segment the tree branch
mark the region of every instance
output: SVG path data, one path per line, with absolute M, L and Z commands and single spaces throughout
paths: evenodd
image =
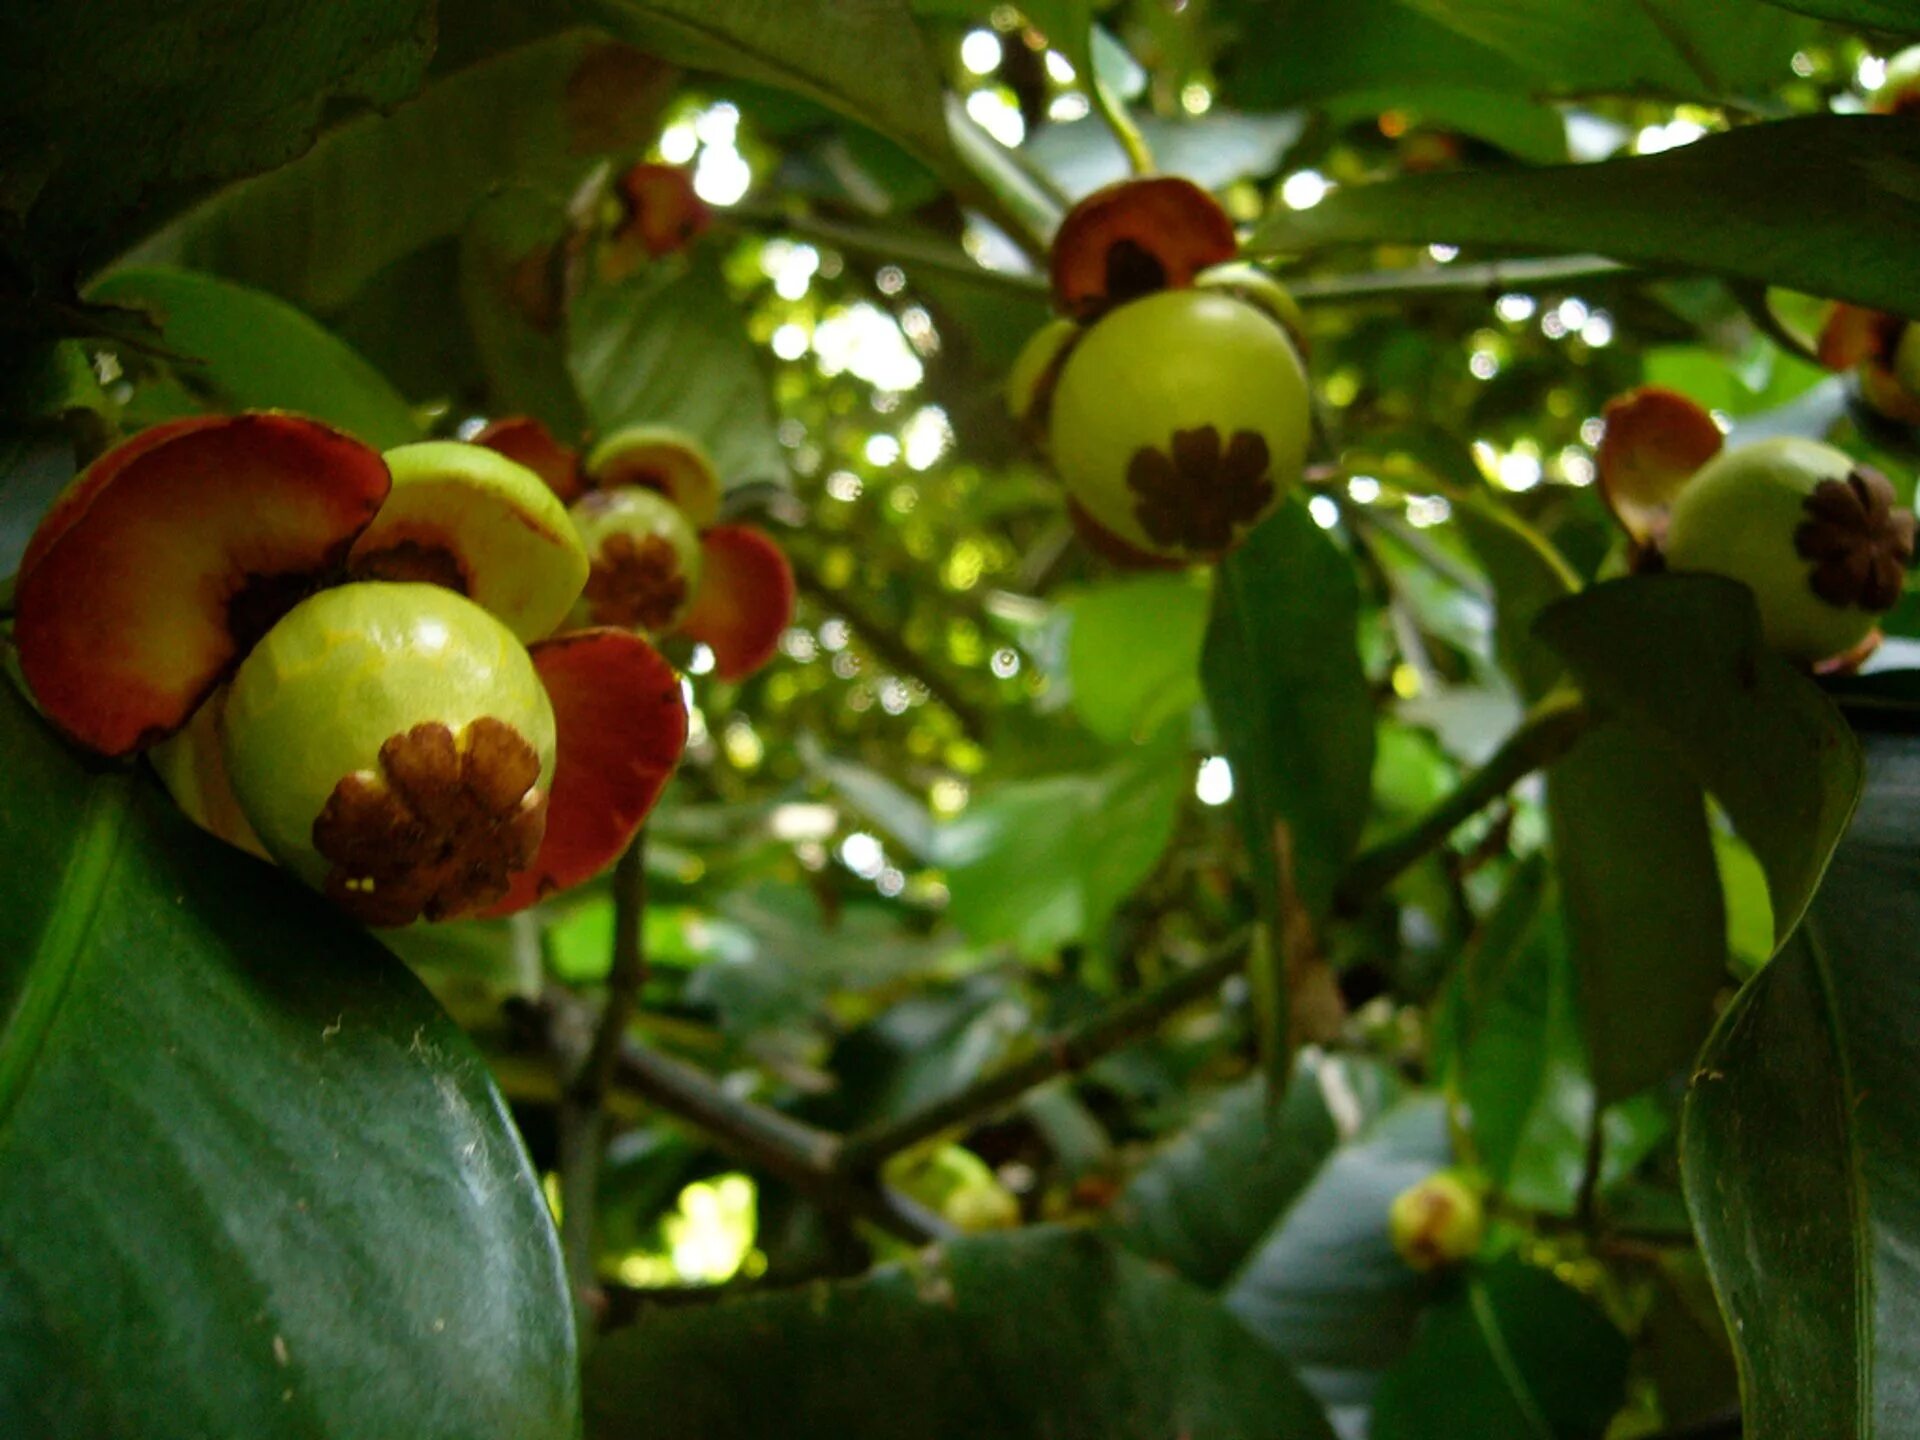
M 1211 994 L 1245 963 L 1250 938 L 1243 933 L 1226 943 L 1198 965 L 1097 1017 L 1043 1043 L 1032 1053 L 943 1098 L 937 1099 L 896 1119 L 856 1131 L 842 1142 L 839 1163 L 849 1174 L 875 1170 L 886 1159 L 952 1127 L 998 1109 L 1055 1076 L 1081 1072 L 1097 1060 L 1143 1036 L 1175 1012 Z
M 598 1178 L 605 1137 L 605 1102 L 618 1055 L 645 973 L 643 930 L 645 896 L 644 830 L 640 831 L 617 863 L 613 876 L 614 930 L 607 998 L 588 1049 L 563 1091 L 558 1114 L 558 1164 L 562 1196 L 560 1235 L 563 1256 L 578 1308 L 586 1307 L 595 1289 L 595 1230 Z M 589 1333 L 581 1314 L 581 1334 Z
M 987 723 L 980 709 L 960 693 L 952 681 L 911 648 L 896 629 L 869 610 L 862 601 L 845 592 L 829 588 L 814 569 L 800 557 L 789 555 L 798 588 L 848 620 L 874 655 L 895 670 L 918 681 L 958 721 L 967 737 L 979 743 L 986 739 Z
M 1586 729 L 1590 717 L 1583 696 L 1564 689 L 1542 699 L 1488 761 L 1469 775 L 1424 817 L 1399 834 L 1359 854 L 1349 866 L 1335 890 L 1335 909 L 1352 915 L 1420 859 L 1443 844 L 1453 831 L 1528 775 L 1560 759 Z

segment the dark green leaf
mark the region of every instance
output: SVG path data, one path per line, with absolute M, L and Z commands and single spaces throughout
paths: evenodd
M 1916 12 L 1910 0 L 1768 0 L 1768 2 L 1796 12 L 1866 29 L 1882 29 L 1898 34 L 1920 33 L 1920 12 Z
M 158 318 L 164 345 L 193 363 L 173 367 L 189 388 L 206 396 L 218 409 L 277 408 L 302 413 L 334 424 L 376 448 L 385 449 L 419 439 L 422 431 L 405 401 L 361 356 L 302 312 L 263 292 L 188 271 L 150 267 L 119 270 L 91 288 L 91 298 L 106 303 L 149 307 Z
M 1276 1116 L 1270 1116 L 1265 1083 L 1253 1078 L 1224 1092 L 1135 1176 L 1112 1210 L 1119 1240 L 1145 1256 L 1170 1264 L 1189 1280 L 1213 1289 L 1225 1284 L 1308 1186 L 1339 1145 L 1376 1117 L 1396 1088 L 1385 1070 L 1333 1056 L 1303 1055 Z
M 1110 1440 L 1164 1440 L 1184 1433 L 1216 1440 L 1331 1440 L 1319 1409 L 1281 1365 L 1204 1293 L 1083 1231 L 1038 1229 L 959 1241 L 857 1281 L 695 1309 L 655 1311 L 597 1348 L 588 1372 L 588 1434 L 596 1440 L 663 1435 L 746 1440 L 776 1434 L 796 1440 L 1021 1440 L 1079 1434 Z
M 715 260 L 707 255 L 682 274 L 667 266 L 618 286 L 589 288 L 577 300 L 572 318 L 570 366 L 591 423 L 603 435 L 628 424 L 671 424 L 699 436 L 706 444 L 727 487 L 758 481 L 786 483 L 785 456 L 776 436 L 767 376 Z
M 308 891 L 194 831 L 148 781 L 120 771 L 91 773 L 55 742 L 9 687 L 0 687 L 0 729 L 9 763 L 0 775 L 0 840 L 9 859 L 0 889 L 0 1351 L 0 1432 L 27 1440 L 278 1435 L 359 1440 L 375 1435 L 568 1440 L 578 1421 L 570 1308 L 547 1208 L 482 1060 L 393 958 Z
M 1365 1404 L 1381 1372 L 1398 1359 L 1411 1339 L 1422 1302 L 1422 1280 L 1393 1250 L 1387 1227 L 1388 1206 L 1399 1193 L 1452 1160 L 1441 1101 L 1423 1096 L 1388 1112 L 1356 1142 L 1337 1151 L 1246 1260 L 1223 1292 L 1230 1310 L 1298 1367 L 1302 1378 L 1326 1404 L 1341 1408 Z
M 1470 1270 L 1447 1298 L 1427 1313 L 1411 1352 L 1382 1380 L 1370 1432 L 1375 1440 L 1454 1440 L 1471 1434 L 1477 1440 L 1598 1440 L 1624 1400 L 1629 1343 L 1595 1303 L 1544 1271 L 1510 1257 Z
M 1580 981 L 1581 1013 L 1593 1078 L 1603 1105 L 1626 1097 L 1688 1066 L 1711 1025 L 1713 1000 L 1728 980 L 1725 919 L 1703 794 L 1672 744 L 1641 725 L 1617 719 L 1594 727 L 1548 774 L 1549 812 L 1575 964 Z
M 596 156 L 642 146 L 669 91 L 672 71 L 623 47 L 577 31 L 505 53 L 431 85 L 415 100 L 390 114 L 364 116 L 330 133 L 295 163 L 222 193 L 141 248 L 140 258 L 187 265 L 255 285 L 322 316 L 347 303 L 373 276 L 420 248 L 458 235 L 489 193 L 517 185 L 534 186 L 559 211 Z
M 1664 153 L 1595 164 L 1413 177 L 1339 191 L 1307 211 L 1276 210 L 1257 232 L 1249 248 L 1257 253 L 1297 252 L 1342 242 L 1413 241 L 1557 252 L 1595 252 L 1626 262 L 1751 279 L 1905 314 L 1920 313 L 1920 281 L 1908 260 L 1920 237 L 1920 134 L 1897 117 L 1816 116 L 1743 126 Z
M 1359 596 L 1352 566 L 1296 495 L 1283 505 L 1219 568 L 1214 608 L 1201 666 L 1207 697 L 1235 777 L 1237 808 L 1265 905 L 1278 894 L 1273 842 L 1276 821 L 1291 829 L 1295 892 L 1310 915 L 1324 914 L 1339 872 L 1360 837 L 1370 796 L 1374 737 L 1373 706 L 1354 638 Z
M 1736 583 L 1704 576 L 1662 576 L 1601 585 L 1542 614 L 1538 636 L 1564 657 L 1591 700 L 1660 732 L 1672 741 L 1689 773 L 1720 802 L 1768 875 L 1777 944 L 1791 932 L 1812 895 L 1859 794 L 1862 770 L 1858 747 L 1836 708 L 1809 681 L 1764 646 L 1750 593 Z
M 215 183 L 279 166 L 298 154 L 320 127 L 329 106 L 344 103 L 393 104 L 417 88 L 433 46 L 433 7 L 424 0 L 360 0 L 314 8 L 250 0 L 218 0 L 187 8 L 161 0 L 122 0 L 111 6 L 9 5 L 0 19 L 0 54 L 6 55 L 9 81 L 0 94 L 0 215 L 31 269 L 62 279 L 100 264 L 149 226 Z
M 502 190 L 480 204 L 458 242 L 459 289 L 466 321 L 487 386 L 489 409 L 498 414 L 524 414 L 537 418 L 566 443 L 575 443 L 586 434 L 587 416 L 569 368 L 568 333 L 562 300 L 563 282 L 556 261 L 556 243 L 563 227 L 563 206 L 542 192 L 521 187 Z
M 1567 0 L 1546 6 L 1530 0 L 1404 0 L 1410 6 L 1463 35 L 1512 58 L 1534 75 L 1587 90 L 1662 90 L 1679 95 L 1715 98 L 1779 83 L 1796 49 L 1817 37 L 1817 27 L 1782 12 L 1755 8 L 1748 0 Z
M 1703 1053 L 1687 1103 L 1681 1143 L 1689 1204 L 1742 1363 L 1745 1433 L 1751 1440 L 1796 1440 L 1805 1436 L 1891 1440 L 1920 1428 L 1920 1292 L 1912 1262 L 1920 1237 L 1914 1178 L 1920 1171 L 1920 1113 L 1911 1102 L 1920 984 L 1912 940 L 1920 927 L 1914 860 L 1920 841 L 1920 749 L 1910 734 L 1867 735 L 1868 784 L 1853 829 L 1834 857 L 1831 873 L 1793 941 L 1735 998 Z

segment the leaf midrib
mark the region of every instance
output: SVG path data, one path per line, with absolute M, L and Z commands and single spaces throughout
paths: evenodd
M 132 781 L 126 776 L 113 776 L 94 785 L 87 799 L 72 848 L 54 894 L 48 920 L 26 965 L 26 978 L 13 1012 L 0 1027 L 0 1136 L 4 1136 L 13 1113 L 25 1091 L 99 916 L 125 834 L 132 801 Z

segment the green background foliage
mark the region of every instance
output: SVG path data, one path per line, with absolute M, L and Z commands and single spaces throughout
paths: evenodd
M 387 446 L 532 413 L 572 444 L 649 421 L 698 433 L 721 469 L 727 515 L 771 530 L 794 564 L 799 605 L 770 666 L 735 685 L 679 640 L 694 719 L 686 760 L 646 831 L 642 980 L 603 1103 L 576 1085 L 626 915 L 607 876 L 517 918 L 366 936 L 280 875 L 190 830 L 146 769 L 73 755 L 7 686 L 0 722 L 0 1425 L 6 1436 L 1220 1435 L 1901 1437 L 1919 1429 L 1912 1109 L 1916 604 L 1902 601 L 1865 676 L 1812 678 L 1764 650 L 1751 597 L 1730 581 L 1633 575 L 1593 482 L 1604 402 L 1637 383 L 1682 389 L 1745 438 L 1822 436 L 1913 492 L 1916 439 L 1811 360 L 1827 300 L 1919 316 L 1916 122 L 1861 112 L 1920 11 L 1892 0 L 1049 0 L 580 0 L 566 7 L 116 2 L 0 16 L 0 569 L 11 570 L 58 487 L 116 439 L 180 414 L 286 407 Z M 1129 575 L 1078 540 L 1042 453 L 1005 415 L 1001 382 L 1046 308 L 1045 247 L 1069 202 L 1124 173 L 1138 148 L 1214 191 L 1255 256 L 1302 301 L 1316 419 L 1308 474 L 1241 549 L 1213 569 Z M 1460 1166 L 1485 1195 L 1486 1244 L 1450 1271 L 1416 1274 L 1388 1234 L 1392 1198 L 1439 1167 Z M 714 225 L 684 251 L 648 259 L 622 240 L 615 176 L 640 159 L 687 165 Z

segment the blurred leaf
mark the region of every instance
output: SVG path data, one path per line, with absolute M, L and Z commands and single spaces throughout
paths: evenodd
M 1075 711 L 1092 732 L 1112 743 L 1146 739 L 1169 720 L 1184 714 L 1200 701 L 1199 658 L 1207 623 L 1208 592 L 1186 575 L 1158 575 L 1123 580 L 1073 594 L 1060 606 L 1070 618 L 1067 663 Z
M 1370 1433 L 1374 1440 L 1452 1440 L 1467 1435 L 1483 1440 L 1597 1440 L 1624 1401 L 1629 1346 L 1626 1339 L 1594 1302 L 1546 1272 L 1510 1257 L 1470 1269 L 1457 1287 L 1426 1314 L 1413 1347 L 1381 1383 Z
M 1212 1289 L 1226 1284 L 1342 1144 L 1377 1116 L 1398 1090 L 1387 1070 L 1362 1062 L 1313 1052 L 1301 1057 L 1276 1115 L 1269 1115 L 1268 1087 L 1256 1077 L 1225 1090 L 1134 1176 L 1112 1210 L 1116 1237 L 1134 1251 L 1171 1265 L 1188 1280 Z
M 1636 91 L 1650 89 L 1712 99 L 1776 83 L 1796 49 L 1818 37 L 1817 26 L 1782 12 L 1755 8 L 1748 0 L 1561 0 L 1548 6 L 1523 0 L 1404 0 L 1408 5 L 1476 41 L 1513 58 L 1532 74 L 1585 90 Z
M 1246 114 L 1212 111 L 1202 118 L 1175 122 L 1143 116 L 1137 123 L 1160 168 L 1168 173 L 1182 175 L 1209 189 L 1220 190 L 1237 181 L 1271 176 L 1305 131 L 1305 118 L 1298 113 Z M 1073 122 L 1050 124 L 1038 130 L 1023 150 L 1070 198 L 1078 198 L 1129 174 L 1128 159 L 1108 125 L 1094 117 Z
M 1227 1284 L 1223 1298 L 1240 1320 L 1298 1367 L 1303 1381 L 1336 1412 L 1366 1404 L 1381 1373 L 1398 1360 L 1410 1342 L 1423 1301 L 1423 1280 L 1395 1253 L 1388 1234 L 1387 1213 L 1393 1197 L 1452 1160 L 1441 1101 L 1419 1096 L 1386 1113 L 1355 1142 L 1339 1149 L 1265 1236 Z
M 1272 840 L 1276 822 L 1286 822 L 1292 833 L 1297 895 L 1310 916 L 1324 915 L 1337 877 L 1360 837 L 1370 796 L 1374 738 L 1373 705 L 1354 639 L 1359 597 L 1352 564 L 1293 495 L 1221 565 L 1202 665 L 1207 698 L 1235 776 L 1237 813 L 1251 854 L 1264 909 L 1278 893 Z
M 729 1440 L 777 1434 L 799 1440 L 942 1440 L 1099 1435 L 1105 1440 L 1162 1440 L 1185 1433 L 1217 1440 L 1332 1440 L 1317 1407 L 1282 1366 L 1203 1293 L 1082 1231 L 1035 1229 L 956 1241 L 862 1279 L 711 1306 L 652 1311 L 596 1348 L 587 1376 L 589 1437 L 600 1440 L 658 1434 Z
M 1475 495 L 1456 499 L 1451 515 L 1493 582 L 1496 600 L 1496 648 L 1501 665 L 1527 700 L 1541 699 L 1559 678 L 1565 666 L 1533 633 L 1533 621 L 1543 608 L 1580 588 L 1577 575 L 1550 543 L 1499 504 Z
M 1783 406 L 1829 378 L 1828 373 L 1767 343 L 1755 344 L 1751 360 L 1741 361 L 1702 346 L 1662 346 L 1646 351 L 1643 363 L 1644 383 L 1677 390 L 1704 407 L 1738 417 Z
M 1920 34 L 1920 14 L 1916 14 L 1906 0 L 1767 0 L 1771 3 L 1800 13 L 1866 29 L 1884 30 L 1897 34 Z
M 1920 751 L 1911 735 L 1891 731 L 1866 735 L 1868 784 L 1852 831 L 1835 854 L 1831 873 L 1793 941 L 1744 988 L 1716 1026 L 1688 1095 L 1682 1139 L 1684 1172 L 1695 1225 L 1741 1360 L 1745 1433 L 1752 1440 L 1785 1440 L 1813 1434 L 1856 1440 L 1912 1433 L 1920 1419 L 1920 1289 L 1911 1259 L 1920 1243 L 1915 1177 L 1920 1171 L 1920 1114 L 1910 1102 L 1916 1054 L 1912 1017 L 1920 1001 L 1912 938 L 1920 927 L 1913 858 L 1920 845 Z
M 158 220 L 222 180 L 270 169 L 300 154 L 335 104 L 393 105 L 418 87 L 434 43 L 433 7 L 422 0 L 352 0 L 315 10 L 249 0 L 217 0 L 186 9 L 163 0 L 117 0 L 109 6 L 9 5 L 0 17 L 0 54 L 7 55 L 9 82 L 0 93 L 0 228 L 27 271 L 46 281 L 66 281 L 104 262 Z
M 1011 782 L 983 794 L 939 833 L 936 851 L 948 873 L 951 918 L 978 944 L 1005 941 L 1030 958 L 1044 957 L 1066 943 L 1098 943 L 1108 917 L 1153 869 L 1171 838 L 1176 810 L 1191 780 L 1185 747 L 1171 726 L 1152 744 L 1124 753 L 1101 770 Z
M 831 1067 L 840 1084 L 830 1104 L 815 1109 L 812 1118 L 843 1131 L 892 1120 L 926 1104 L 954 1095 L 1029 1042 L 1035 1029 L 1034 1011 L 997 976 L 982 975 L 952 987 L 930 988 L 899 1001 L 870 1023 L 848 1034 L 835 1049 Z
M 590 286 L 576 300 L 572 318 L 570 367 L 592 425 L 599 435 L 641 423 L 670 425 L 693 433 L 706 444 L 727 487 L 759 481 L 786 483 L 785 454 L 778 441 L 763 360 L 747 337 L 741 312 L 728 293 L 717 263 L 709 251 L 683 273 L 669 265 L 643 272 L 620 286 Z
M 567 444 L 584 437 L 588 419 L 568 365 L 568 339 L 556 245 L 564 223 L 560 204 L 541 192 L 523 187 L 504 189 L 479 204 L 458 243 L 459 288 L 466 323 L 487 388 L 488 408 L 497 414 L 524 414 L 538 419 Z
M 1727 981 L 1726 925 L 1704 799 L 1682 758 L 1670 741 L 1632 721 L 1611 720 L 1592 728 L 1548 774 L 1548 807 L 1582 1002 L 1580 1009 L 1594 1081 L 1602 1104 L 1625 1098 L 1689 1065 L 1708 1030 L 1715 998 Z
M 164 344 L 194 364 L 174 367 L 191 389 L 207 395 L 218 409 L 278 408 L 299 412 L 332 424 L 382 450 L 421 438 L 421 429 L 403 398 L 361 356 L 302 312 L 262 292 L 194 272 L 152 267 L 118 270 L 90 289 L 91 298 L 107 303 L 150 307 L 159 320 Z
M 194 830 L 148 781 L 123 771 L 83 768 L 6 685 L 0 688 L 0 729 L 9 763 L 0 779 L 0 837 L 8 857 L 0 909 L 0 1335 L 0 1429 L 35 1439 L 290 1434 L 318 1437 L 570 1437 L 578 1406 L 569 1301 L 547 1208 L 483 1061 L 390 955 L 306 889 Z
M 934 857 L 938 843 L 935 819 L 925 803 L 873 769 L 858 762 L 826 753 L 811 736 L 802 737 L 801 750 L 809 767 L 826 780 L 845 803 L 886 832 L 918 860 L 926 863 Z
M 1742 126 L 1663 153 L 1594 164 L 1420 176 L 1340 190 L 1307 211 L 1273 210 L 1247 247 L 1254 254 L 1297 252 L 1347 242 L 1438 242 L 1552 252 L 1595 252 L 1626 262 L 1751 279 L 1904 314 L 1920 313 L 1920 284 L 1908 259 L 1920 238 L 1920 190 L 1907 179 L 1920 165 L 1920 134 L 1895 117 L 1813 116 Z M 1791 230 L 1780 227 L 1783 212 L 1797 217 Z M 1702 213 L 1714 215 L 1712 226 L 1697 223 Z
M 1600 586 L 1542 613 L 1536 633 L 1564 657 L 1591 700 L 1667 735 L 1692 777 L 1719 801 L 1768 874 L 1777 945 L 1792 931 L 1815 889 L 1859 795 L 1862 771 L 1859 749 L 1835 706 L 1804 676 L 1764 646 L 1751 594 L 1739 584 L 1708 576 L 1641 577 Z
M 639 147 L 649 136 L 672 79 L 671 71 L 627 48 L 576 31 L 505 53 L 441 81 L 390 114 L 362 116 L 330 134 L 295 163 L 218 195 L 140 248 L 137 259 L 182 264 L 255 285 L 321 316 L 346 303 L 374 276 L 414 250 L 457 235 L 489 193 L 527 185 L 551 199 L 556 214 L 598 155 Z

